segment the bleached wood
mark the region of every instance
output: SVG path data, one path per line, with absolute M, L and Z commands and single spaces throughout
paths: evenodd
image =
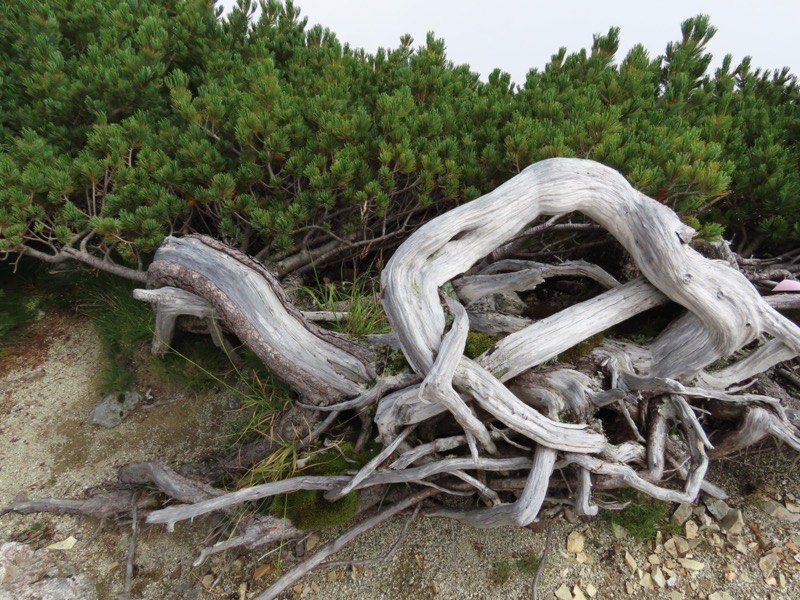
M 227 493 L 214 498 L 189 505 L 172 506 L 150 513 L 145 522 L 153 524 L 165 524 L 169 531 L 173 531 L 176 523 L 247 502 L 264 499 L 276 495 L 301 490 L 330 490 L 347 484 L 351 478 L 347 476 L 300 476 L 276 482 L 262 484 Z M 462 470 L 500 471 L 529 468 L 531 464 L 530 458 L 522 457 L 512 457 L 499 459 L 480 458 L 476 461 L 472 458 L 456 458 L 446 459 L 402 470 L 388 469 L 374 473 L 357 485 L 356 489 L 386 484 L 421 482 L 430 477 Z
M 176 287 L 166 286 L 159 289 L 134 289 L 133 294 L 134 299 L 148 302 L 152 304 L 156 317 L 155 329 L 151 346 L 152 354 L 163 355 L 169 348 L 173 340 L 178 316 L 189 315 L 197 318 L 212 321 L 216 316 L 210 304 L 195 294 Z
M 592 485 L 591 478 L 591 474 L 586 468 L 580 468 L 580 473 L 578 481 L 578 488 L 575 500 L 575 507 L 577 515 L 594 516 L 599 512 L 599 507 L 591 502 L 591 491 Z
M 381 399 L 374 419 L 386 444 L 403 428 L 450 411 L 464 430 L 464 435 L 416 448 L 403 442 L 403 457 L 392 470 L 380 471 L 375 464 L 344 489 L 404 481 L 432 482 L 428 478 L 468 468 L 458 462 L 471 462 L 470 468 L 492 468 L 478 453 L 475 440 L 491 451 L 494 437 L 475 417 L 475 407 L 535 443 L 535 464 L 528 473 L 537 490 L 544 489 L 560 453 L 581 467 L 579 502 L 581 512 L 593 512 L 590 492 L 594 475 L 620 481 L 661 497 L 685 500 L 697 494 L 708 462 L 702 448 L 712 444 L 690 406 L 681 396 L 675 396 L 673 410 L 658 417 L 649 433 L 657 439 L 648 441 L 637 429 L 638 409 L 630 415 L 624 397 L 627 389 L 709 398 L 745 406 L 759 404 L 768 408 L 770 433 L 794 440 L 794 432 L 773 400 L 749 394 L 731 394 L 711 385 L 693 386 L 680 382 L 699 375 L 698 383 L 728 381 L 746 376 L 774 360 L 767 351 L 757 351 L 738 365 L 707 376 L 702 368 L 766 333 L 777 338 L 772 346 L 782 358 L 800 350 L 800 332 L 769 306 L 745 278 L 730 266 L 707 260 L 687 245 L 693 233 L 671 210 L 634 190 L 617 172 L 590 161 L 557 158 L 533 165 L 499 188 L 424 225 L 395 253 L 383 273 L 383 302 L 395 336 L 413 370 L 423 379 L 422 385 L 410 385 Z M 515 239 L 536 217 L 578 210 L 612 233 L 629 253 L 645 277 L 623 285 L 591 265 L 544 266 L 507 261 L 491 265 L 477 275 L 461 276 L 480 260 Z M 689 309 L 648 348 L 611 344 L 611 389 L 593 390 L 594 383 L 567 372 L 554 376 L 537 393 L 547 400 L 542 407 L 521 401 L 523 387 L 509 388 L 503 384 L 598 332 L 671 299 Z M 439 289 L 452 280 L 463 302 L 472 303 L 486 295 L 531 289 L 546 275 L 565 274 L 593 277 L 611 290 L 533 324 L 517 316 L 472 311 L 471 327 L 514 331 L 474 361 L 461 356 L 467 329 L 462 305 L 450 303 L 455 320 L 447 333 Z M 665 444 L 668 420 L 683 423 L 693 467 L 686 471 L 687 487 L 683 494 L 655 486 L 664 470 L 664 455 L 674 458 L 676 450 Z M 626 419 L 638 441 L 611 446 L 603 434 L 584 423 L 560 423 L 558 413 L 568 409 L 584 421 L 600 405 L 616 406 L 621 418 Z M 514 507 L 496 506 L 496 518 L 464 517 L 478 522 L 533 518 L 538 512 L 537 494 Z M 451 445 L 470 447 L 472 458 L 411 464 Z M 369 396 L 363 389 L 348 392 L 360 401 Z M 628 463 L 646 466 L 643 478 Z
M 528 318 L 512 315 L 506 315 L 493 312 L 486 312 L 477 310 L 469 309 L 468 312 L 470 328 L 479 332 L 494 336 L 503 335 L 516 332 L 532 324 L 532 320 Z
M 639 313 L 667 302 L 667 298 L 643 279 L 637 279 L 622 286 L 617 287 L 584 302 L 567 308 L 552 316 L 541 320 L 503 339 L 477 359 L 478 364 L 501 381 L 506 381 L 533 367 L 554 357 L 581 341 Z
M 267 366 L 301 393 L 320 404 L 358 395 L 375 374 L 365 352 L 350 341 L 319 328 L 306 320 L 290 303 L 274 276 L 259 263 L 209 238 L 197 236 L 188 236 L 183 238 L 167 238 L 157 252 L 153 263 L 148 270 L 149 283 L 152 287 L 176 284 L 203 298 L 242 342 L 249 346 Z
M 571 261 L 556 265 L 551 265 L 532 261 L 504 260 L 492 264 L 477 275 L 461 277 L 453 283 L 461 301 L 468 305 L 489 294 L 512 291 L 516 292 L 532 290 L 549 277 L 578 276 L 590 278 L 607 288 L 612 288 L 619 285 L 618 281 L 602 269 L 584 261 Z
M 669 298 L 692 311 L 658 339 L 653 348 L 653 375 L 671 377 L 696 373 L 715 360 L 734 351 L 766 332 L 780 338 L 796 352 L 800 350 L 800 331 L 767 305 L 742 273 L 714 261 L 707 260 L 687 245 L 694 233 L 670 209 L 636 191 L 616 171 L 591 161 L 559 158 L 536 163 L 489 194 L 453 210 L 421 227 L 399 248 L 383 272 L 384 302 L 389 319 L 413 368 L 422 375 L 429 370 L 444 329 L 444 315 L 437 299 L 439 287 L 521 232 L 538 215 L 581 211 L 609 231 L 627 250 L 646 278 Z
M 342 476 L 306 476 L 253 486 L 218 496 L 214 498 L 189 505 L 183 505 L 173 506 L 150 513 L 145 521 L 152 524 L 160 523 L 166 525 L 169 531 L 173 531 L 175 523 L 193 518 L 249 501 L 258 500 L 280 494 L 288 493 L 300 490 L 329 490 L 348 483 L 350 477 Z
M 344 411 L 357 411 L 361 426 L 356 447 L 363 447 L 375 424 L 385 448 L 359 472 L 333 477 L 302 476 L 227 493 L 196 484 L 161 465 L 123 469 L 119 478 L 133 484 L 155 482 L 164 493 L 189 504 L 151 512 L 148 522 L 168 525 L 247 502 L 299 490 L 322 490 L 330 501 L 356 490 L 376 499 L 390 486 L 413 486 L 407 498 L 375 518 L 356 526 L 261 596 L 271 598 L 361 531 L 436 492 L 480 497 L 489 507 L 471 510 L 431 509 L 425 514 L 452 517 L 478 527 L 527 524 L 568 504 L 580 515 L 594 515 L 603 502 L 592 498 L 592 490 L 632 487 L 661 500 L 692 503 L 701 489 L 719 498 L 726 494 L 705 479 L 710 458 L 736 452 L 771 435 L 800 452 L 800 415 L 775 398 L 746 392 L 750 379 L 800 351 L 800 329 L 774 309 L 799 304 L 793 296 L 761 297 L 722 246 L 724 262 L 707 260 L 688 245 L 693 233 L 670 209 L 634 190 L 620 174 L 592 161 L 555 158 L 533 165 L 499 188 L 424 225 L 399 248 L 383 273 L 383 303 L 394 332 L 369 337 L 370 345 L 400 347 L 414 372 L 374 379 L 378 356 L 387 363 L 386 349 L 368 349 L 311 323 L 316 318 L 344 318 L 344 313 L 302 313 L 293 307 L 272 273 L 255 261 L 207 237 L 167 238 L 148 273 L 149 290 L 137 290 L 136 297 L 156 305 L 158 341 L 170 342 L 177 315 L 190 314 L 225 326 L 304 397 L 279 419 L 265 445 L 272 448 L 296 434 L 301 448 L 322 437 Z M 578 210 L 596 222 L 581 228 L 606 228 L 629 253 L 644 277 L 621 285 L 600 267 L 582 262 L 548 265 L 516 260 L 492 260 L 515 249 L 542 228 L 529 226 L 539 215 L 559 215 Z M 609 339 L 570 369 L 541 365 L 595 334 L 671 300 L 687 309 L 649 345 Z M 589 277 L 609 290 L 545 319 L 532 322 L 518 292 L 530 290 L 550 276 Z M 58 510 L 83 514 L 114 509 L 118 504 L 53 500 L 14 504 L 4 510 Z M 463 356 L 469 329 L 506 335 L 474 361 Z M 274 541 L 299 532 L 286 522 L 271 520 L 255 531 Z M 717 359 L 750 352 L 725 368 L 707 372 Z M 685 480 L 683 491 L 661 485 L 666 472 Z M 255 545 L 255 533 L 233 537 L 232 545 Z M 202 557 L 230 546 L 215 546 L 203 551 Z M 516 502 L 509 502 L 511 489 L 521 492 Z M 328 418 L 311 431 L 324 411 Z M 448 330 L 445 305 L 453 318 Z
M 429 511 L 427 516 L 435 516 L 451 518 L 477 528 L 490 528 L 511 525 L 525 526 L 533 522 L 539 513 L 547 491 L 547 484 L 553 471 L 557 455 L 555 450 L 539 445 L 535 451 L 525 488 L 517 501 L 511 504 L 503 504 L 486 508 L 467 510 L 441 509 Z
M 224 539 L 208 547 L 202 548 L 192 564 L 193 567 L 198 567 L 210 556 L 231 551 L 236 548 L 254 549 L 259 547 L 276 543 L 285 544 L 302 536 L 303 532 L 299 530 L 287 519 L 279 519 L 270 515 L 259 515 L 252 518 L 241 527 L 238 527 L 236 535 Z M 239 532 L 242 528 L 245 531 Z
M 645 493 L 657 499 L 669 502 L 680 503 L 694 503 L 700 488 L 700 484 L 707 468 L 707 462 L 701 463 L 686 484 L 684 491 L 674 490 L 657 486 L 639 476 L 633 468 L 623 464 L 616 464 L 604 461 L 595 457 L 581 454 L 566 454 L 566 460 L 596 474 L 615 476 L 624 481 L 627 485 Z
M 398 435 L 392 442 L 387 445 L 356 474 L 349 480 L 347 484 L 340 489 L 329 490 L 324 496 L 326 500 L 333 502 L 342 498 L 355 489 L 356 486 L 376 471 L 378 467 L 392 455 L 398 447 L 406 438 L 413 431 L 414 427 L 410 426 Z
M 473 413 L 452 387 L 453 376 L 463 354 L 469 328 L 467 313 L 461 304 L 450 299 L 448 303 L 454 318 L 450 331 L 443 337 L 435 362 L 426 375 L 419 389 L 420 399 L 424 402 L 443 405 L 464 429 L 467 435 L 473 435 L 489 453 L 495 454 L 497 451 L 486 427 Z

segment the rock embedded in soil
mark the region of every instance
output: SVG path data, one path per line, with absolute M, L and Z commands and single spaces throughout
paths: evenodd
M 107 394 L 93 409 L 89 417 L 89 423 L 108 428 L 113 428 L 120 424 L 135 408 L 141 401 L 142 397 L 138 392 L 131 390 L 121 392 L 115 392 Z
M 566 584 L 562 583 L 562 584 L 554 593 L 555 597 L 559 600 L 573 600 L 573 596 Z
M 743 532 L 745 523 L 743 517 L 741 509 L 731 509 L 720 522 L 720 526 L 723 532 L 729 535 L 739 535 Z
M 573 587 L 572 594 L 573 600 L 587 600 L 585 595 L 582 590 L 578 585 L 577 585 Z
M 779 560 L 777 555 L 772 552 L 768 553 L 759 560 L 759 567 L 763 574 L 765 578 L 771 577 L 770 576 L 778 564 Z
M 706 496 L 703 501 L 711 514 L 719 521 L 725 517 L 731 508 L 724 501 Z
M 666 584 L 666 581 L 662 572 L 659 566 L 654 565 L 651 570 L 651 576 L 654 583 L 660 588 L 664 588 Z
M 693 512 L 694 508 L 691 504 L 680 504 L 673 514 L 671 518 L 671 523 L 678 527 L 682 527 L 691 516 Z
M 685 557 L 689 550 L 689 545 L 686 539 L 680 536 L 674 536 L 664 543 L 664 548 L 672 558 L 677 559 Z
M 774 500 L 769 499 L 764 502 L 763 509 L 769 515 L 777 519 L 793 523 L 800 521 L 800 514 L 793 513 L 788 510 L 782 505 Z
M 583 535 L 580 532 L 574 531 L 568 535 L 567 540 L 567 551 L 573 554 L 577 554 L 583 551 L 585 544 L 585 540 Z
M 698 532 L 699 528 L 697 524 L 692 520 L 690 520 L 685 523 L 685 534 L 687 539 L 696 539 L 698 536 Z
M 693 559 L 685 558 L 679 558 L 678 560 L 679 564 L 687 570 L 692 571 L 699 571 L 704 569 L 705 563 Z
M 655 585 L 652 577 L 650 573 L 645 572 L 641 578 L 639 584 L 645 589 L 649 591 L 655 591 Z
M 99 598 L 96 586 L 89 576 L 77 569 L 59 553 L 45 550 L 34 550 L 30 545 L 17 542 L 8 542 L 0 546 L 0 600 L 38 600 L 42 599 L 53 600 L 95 600 Z
M 636 562 L 632 555 L 626 550 L 625 557 L 625 561 L 632 574 L 636 572 L 637 568 Z

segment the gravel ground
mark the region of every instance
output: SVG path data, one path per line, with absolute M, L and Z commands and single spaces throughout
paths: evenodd
M 552 528 L 552 542 L 539 589 L 539 598 L 618 598 L 622 597 L 723 599 L 728 598 L 800 598 L 800 483 L 792 451 L 753 453 L 715 465 L 708 479 L 730 492 L 729 507 L 741 510 L 745 524 L 740 535 L 726 534 L 701 502 L 677 534 L 665 531 L 649 540 L 635 539 L 601 519 L 569 521 L 562 517 L 525 529 L 478 530 L 440 519 L 417 518 L 409 527 L 403 546 L 387 561 L 369 566 L 349 564 L 311 574 L 281 596 L 287 599 L 450 599 L 529 598 L 535 567 L 544 550 L 547 528 Z M 83 490 L 114 479 L 116 465 L 155 458 L 175 465 L 223 448 L 231 419 L 223 394 L 182 398 L 173 404 L 134 412 L 121 426 L 108 431 L 87 424 L 86 418 L 99 397 L 94 379 L 102 351 L 90 325 L 70 313 L 51 314 L 30 336 L 25 352 L 0 364 L 0 506 L 22 497 L 81 497 Z M 274 565 L 292 566 L 294 550 L 218 556 L 195 570 L 190 565 L 212 524 L 206 519 L 179 525 L 173 535 L 155 527 L 144 527 L 139 538 L 133 593 L 137 598 L 252 598 L 277 577 Z M 0 517 L 0 541 L 21 540 L 40 548 L 73 536 L 78 542 L 65 554 L 97 582 L 101 599 L 112 599 L 122 591 L 128 540 L 127 529 L 71 517 L 42 515 Z M 353 561 L 384 556 L 398 537 L 408 517 L 400 517 L 372 530 L 336 555 L 334 560 Z M 314 534 L 306 543 L 308 553 L 337 537 L 337 530 Z

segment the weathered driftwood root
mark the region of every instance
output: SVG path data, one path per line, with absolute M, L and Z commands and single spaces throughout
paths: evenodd
M 248 518 L 244 522 L 237 525 L 235 534 L 217 542 L 212 546 L 202 549 L 193 563 L 195 567 L 199 566 L 210 556 L 238 548 L 250 550 L 267 545 L 287 543 L 299 538 L 305 533 L 298 529 L 287 519 L 279 519 L 269 515 L 256 515 Z
M 566 499 L 578 514 L 595 514 L 599 508 L 592 498 L 592 488 L 632 487 L 664 501 L 692 502 L 701 488 L 719 497 L 725 493 L 704 480 L 710 459 L 772 434 L 798 448 L 797 430 L 776 399 L 726 389 L 798 354 L 800 331 L 765 302 L 743 276 L 727 265 L 706 260 L 687 245 L 692 233 L 666 208 L 634 191 L 617 173 L 589 161 L 553 160 L 535 165 L 499 189 L 424 226 L 398 250 L 383 273 L 383 301 L 399 345 L 419 379 L 410 378 L 388 395 L 361 391 L 325 410 L 360 410 L 377 401 L 374 420 L 387 451 L 353 477 L 304 477 L 250 488 L 191 505 L 171 507 L 149 514 L 149 522 L 167 524 L 294 489 L 324 489 L 330 499 L 373 485 L 406 482 L 457 495 L 471 492 L 489 504 L 485 508 L 459 510 L 430 507 L 425 514 L 453 517 L 477 526 L 528 523 L 537 518 L 552 480 L 574 480 L 575 497 Z M 482 266 L 481 273 L 458 276 L 522 232 L 539 214 L 557 214 L 580 209 L 611 232 L 629 252 L 646 278 L 622 284 L 588 264 L 549 266 L 506 260 Z M 535 322 L 512 314 L 497 314 L 487 320 L 473 307 L 487 297 L 505 295 L 505 304 L 522 300 L 507 295 L 530 291 L 550 277 L 566 275 L 594 279 L 609 291 Z M 592 353 L 583 372 L 567 369 L 534 369 L 585 339 L 641 313 L 672 301 L 689 309 L 648 347 L 608 341 Z M 474 361 L 462 356 L 469 327 L 488 322 L 511 332 Z M 707 373 L 704 368 L 766 334 L 774 338 L 723 369 Z M 732 424 L 719 440 L 710 438 L 703 421 L 708 415 L 708 402 Z M 503 490 L 522 487 L 519 498 L 510 503 Z M 451 297 L 442 297 L 439 292 L 452 279 Z M 461 430 L 463 434 L 437 435 L 436 420 L 443 431 Z M 485 477 L 501 469 L 506 477 Z M 595 377 L 598 370 L 606 372 L 605 381 Z
M 162 493 L 175 500 L 185 503 L 194 503 L 221 495 L 222 491 L 204 483 L 192 480 L 179 474 L 169 467 L 159 462 L 144 462 L 124 465 L 118 469 L 118 479 L 121 483 L 140 486 L 156 486 Z
M 765 300 L 731 261 L 707 260 L 689 245 L 693 233 L 670 209 L 634 190 L 617 172 L 588 160 L 554 159 L 533 165 L 499 188 L 424 225 L 399 248 L 382 274 L 382 301 L 393 330 L 390 342 L 401 349 L 413 372 L 374 379 L 377 352 L 317 327 L 292 307 L 272 274 L 256 262 L 205 237 L 169 238 L 158 252 L 147 279 L 150 287 L 175 286 L 200 297 L 224 325 L 302 396 L 284 420 L 306 412 L 303 421 L 324 426 L 300 431 L 301 445 L 320 440 L 339 414 L 358 413 L 362 425 L 348 434 L 363 443 L 371 415 L 385 450 L 360 470 L 335 476 L 305 475 L 221 494 L 202 488 L 186 493 L 159 483 L 156 470 L 142 476 L 185 503 L 150 512 L 146 522 L 168 525 L 249 502 L 300 490 L 321 490 L 328 499 L 402 483 L 407 498 L 359 525 L 272 586 L 261 598 L 272 598 L 362 530 L 437 493 L 473 497 L 480 504 L 458 509 L 427 505 L 422 514 L 449 517 L 480 527 L 530 523 L 552 507 L 570 506 L 578 515 L 594 515 L 602 505 L 592 490 L 628 487 L 667 502 L 694 502 L 701 490 L 720 498 L 725 493 L 705 479 L 710 459 L 735 452 L 770 435 L 800 450 L 797 412 L 774 398 L 747 391 L 751 379 L 800 352 L 800 329 L 773 308 L 788 304 L 780 295 Z M 513 259 L 540 216 L 560 215 L 579 210 L 616 237 L 643 276 L 620 284 L 602 269 L 583 263 L 544 265 Z M 669 302 L 686 309 L 649 344 L 607 338 L 588 354 L 567 364 L 553 362 L 584 340 Z M 536 320 L 525 314 L 525 301 L 553 278 L 569 277 L 574 287 L 587 280 L 606 290 L 589 299 L 586 293 L 554 315 Z M 296 533 L 289 524 L 272 518 L 257 534 L 243 533 L 233 539 L 244 547 Z M 470 329 L 506 334 L 473 360 L 464 356 Z M 266 449 L 278 439 L 264 439 Z M 344 424 L 336 432 L 348 435 Z
M 0 515 L 12 512 L 20 514 L 43 513 L 65 514 L 95 518 L 100 520 L 120 517 L 130 513 L 133 499 L 138 493 L 132 490 L 122 490 L 113 492 L 99 494 L 93 497 L 78 500 L 50 498 L 15 502 L 0 509 Z M 139 496 L 137 502 L 137 508 L 144 511 L 155 509 L 159 505 L 155 498 L 148 496 Z
M 307 320 L 292 305 L 274 275 L 251 258 L 207 237 L 190 236 L 183 238 L 167 238 L 157 253 L 148 271 L 148 285 L 152 288 L 171 286 L 187 290 L 206 300 L 229 330 L 256 353 L 262 361 L 295 389 L 315 404 L 323 404 L 339 398 L 357 396 L 375 376 L 371 353 L 346 338 L 320 328 Z

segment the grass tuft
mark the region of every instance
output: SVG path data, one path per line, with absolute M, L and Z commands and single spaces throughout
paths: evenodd
M 76 289 L 78 311 L 89 317 L 99 334 L 106 358 L 105 364 L 101 367 L 99 385 L 101 393 L 107 393 L 128 389 L 133 383 L 133 358 L 135 353 L 142 344 L 151 341 L 155 325 L 155 317 L 149 305 L 134 299 L 132 293 L 139 284 L 108 275 L 86 275 Z
M 349 282 L 335 283 L 317 278 L 316 287 L 303 287 L 301 291 L 318 311 L 347 312 L 346 316 L 328 323 L 332 330 L 355 337 L 363 337 L 369 334 L 384 333 L 390 330 L 380 299 L 379 283 L 370 273 L 362 273 Z
M 163 356 L 150 356 L 150 372 L 160 381 L 195 393 L 199 393 L 219 387 L 231 369 L 229 360 L 223 351 L 209 342 L 208 336 L 187 334 L 178 334 L 173 341 L 173 348 Z
M 506 561 L 495 563 L 492 569 L 491 576 L 492 581 L 497 585 L 502 585 L 508 582 L 512 574 L 512 565 Z
M 277 516 L 289 518 L 297 527 L 308 530 L 333 527 L 346 523 L 355 516 L 358 506 L 358 492 L 352 492 L 343 498 L 335 502 L 325 500 L 323 491 L 301 491 L 276 496 L 268 503 L 267 511 Z M 304 467 L 299 468 L 297 454 L 293 456 L 293 471 L 277 478 L 281 479 L 294 475 L 300 470 L 306 475 L 338 475 L 348 471 L 360 469 L 379 453 L 380 449 L 379 445 L 373 445 L 358 455 L 354 454 L 353 447 L 349 442 L 342 442 L 331 448 L 325 448 L 305 453 L 303 457 Z

